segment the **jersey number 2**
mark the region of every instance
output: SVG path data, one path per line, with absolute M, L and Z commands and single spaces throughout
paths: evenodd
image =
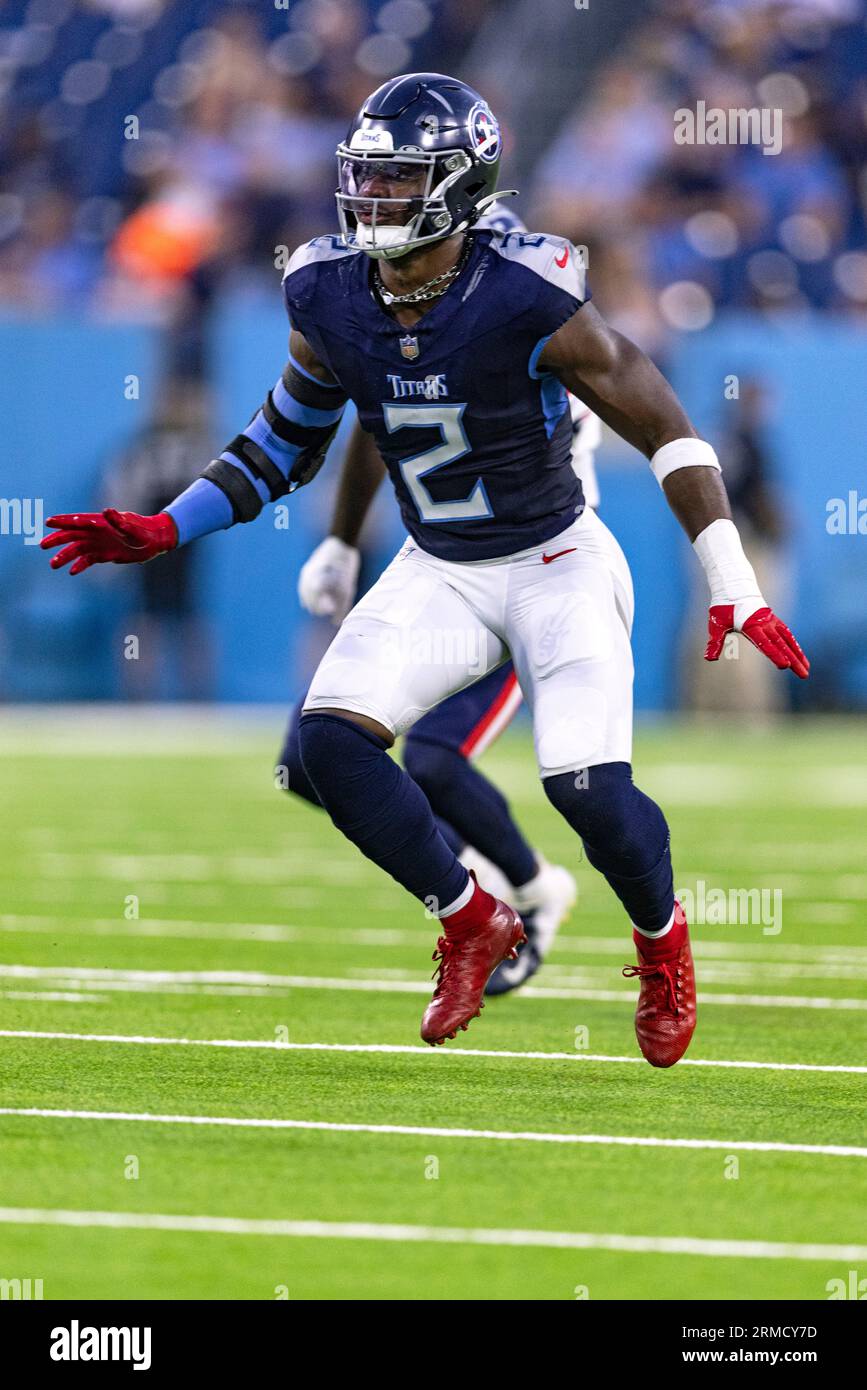
M 383 402 L 383 414 L 387 430 L 391 433 L 406 427 L 424 428 L 439 427 L 442 437 L 440 444 L 400 462 L 401 473 L 423 522 L 432 523 L 489 518 L 493 515 L 482 480 L 478 479 L 468 497 L 453 501 L 437 502 L 432 499 L 423 481 L 425 476 L 465 455 L 471 448 L 461 420 L 466 404 L 444 405 L 402 405 Z

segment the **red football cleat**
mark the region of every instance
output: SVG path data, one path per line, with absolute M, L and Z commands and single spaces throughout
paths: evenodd
M 645 946 L 637 946 L 639 965 L 624 967 L 622 974 L 627 977 L 639 977 L 641 985 L 635 1020 L 635 1031 L 643 1056 L 654 1066 L 663 1068 L 673 1066 L 687 1050 L 696 1025 L 696 996 L 694 967 L 686 921 L 678 904 L 676 921 L 672 931 L 677 933 L 678 944 L 666 952 L 661 940 L 654 949 L 649 939 Z
M 439 962 L 436 974 L 437 982 L 432 1000 L 425 1012 L 421 1026 L 421 1038 L 431 1045 L 440 1045 L 448 1038 L 455 1038 L 458 1029 L 465 1031 L 473 1018 L 478 1017 L 484 1006 L 482 996 L 490 975 L 504 959 L 517 957 L 517 947 L 526 940 L 521 918 L 506 904 L 494 898 L 495 907 L 490 916 L 480 924 L 444 933 L 438 940 L 432 959 Z

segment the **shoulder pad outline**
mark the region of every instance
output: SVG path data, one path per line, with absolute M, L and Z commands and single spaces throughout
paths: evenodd
M 322 264 L 350 255 L 361 254 L 356 247 L 346 245 L 341 237 L 333 234 L 328 234 L 317 237 L 297 248 L 290 259 L 283 276 L 284 283 L 289 276 L 309 265 Z

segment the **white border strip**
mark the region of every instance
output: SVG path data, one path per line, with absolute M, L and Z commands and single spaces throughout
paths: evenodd
M 94 1228 L 148 1230 L 229 1235 L 434 1243 L 592 1250 L 718 1258 L 777 1259 L 855 1263 L 867 1260 L 867 1245 L 802 1244 L 746 1240 L 719 1240 L 688 1237 L 662 1237 L 536 1230 L 435 1227 L 363 1222 L 340 1222 L 246 1219 L 228 1217 L 19 1208 L 0 1208 L 0 1223 Z
M 460 1047 L 450 1049 L 416 1045 L 304 1042 L 283 1042 L 266 1039 L 202 1039 L 139 1035 L 91 1034 L 57 1031 L 0 1029 L 0 1038 L 9 1038 L 155 1046 L 184 1046 L 228 1049 L 414 1055 L 433 1058 L 446 1057 L 456 1058 L 479 1057 L 527 1060 L 612 1063 L 645 1065 L 643 1057 L 576 1052 L 495 1050 Z M 682 1058 L 678 1065 L 684 1066 L 789 1072 L 867 1074 L 867 1065 L 815 1064 L 762 1061 Z
M 12 1117 L 108 1121 L 260 1129 L 293 1130 L 431 1137 L 447 1139 L 474 1139 L 499 1141 L 706 1150 L 797 1153 L 821 1156 L 867 1158 L 867 1148 L 848 1145 L 816 1145 L 769 1141 L 729 1141 L 705 1139 L 558 1133 L 554 1132 L 481 1130 L 456 1127 L 422 1126 L 337 1122 L 261 1117 L 246 1117 L 165 1115 L 134 1112 L 0 1107 L 0 1114 Z

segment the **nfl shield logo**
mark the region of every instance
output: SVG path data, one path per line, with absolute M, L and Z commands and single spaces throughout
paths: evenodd
M 419 354 L 418 338 L 408 334 L 399 340 L 400 348 L 403 357 L 408 360 L 412 361 L 418 358 Z

